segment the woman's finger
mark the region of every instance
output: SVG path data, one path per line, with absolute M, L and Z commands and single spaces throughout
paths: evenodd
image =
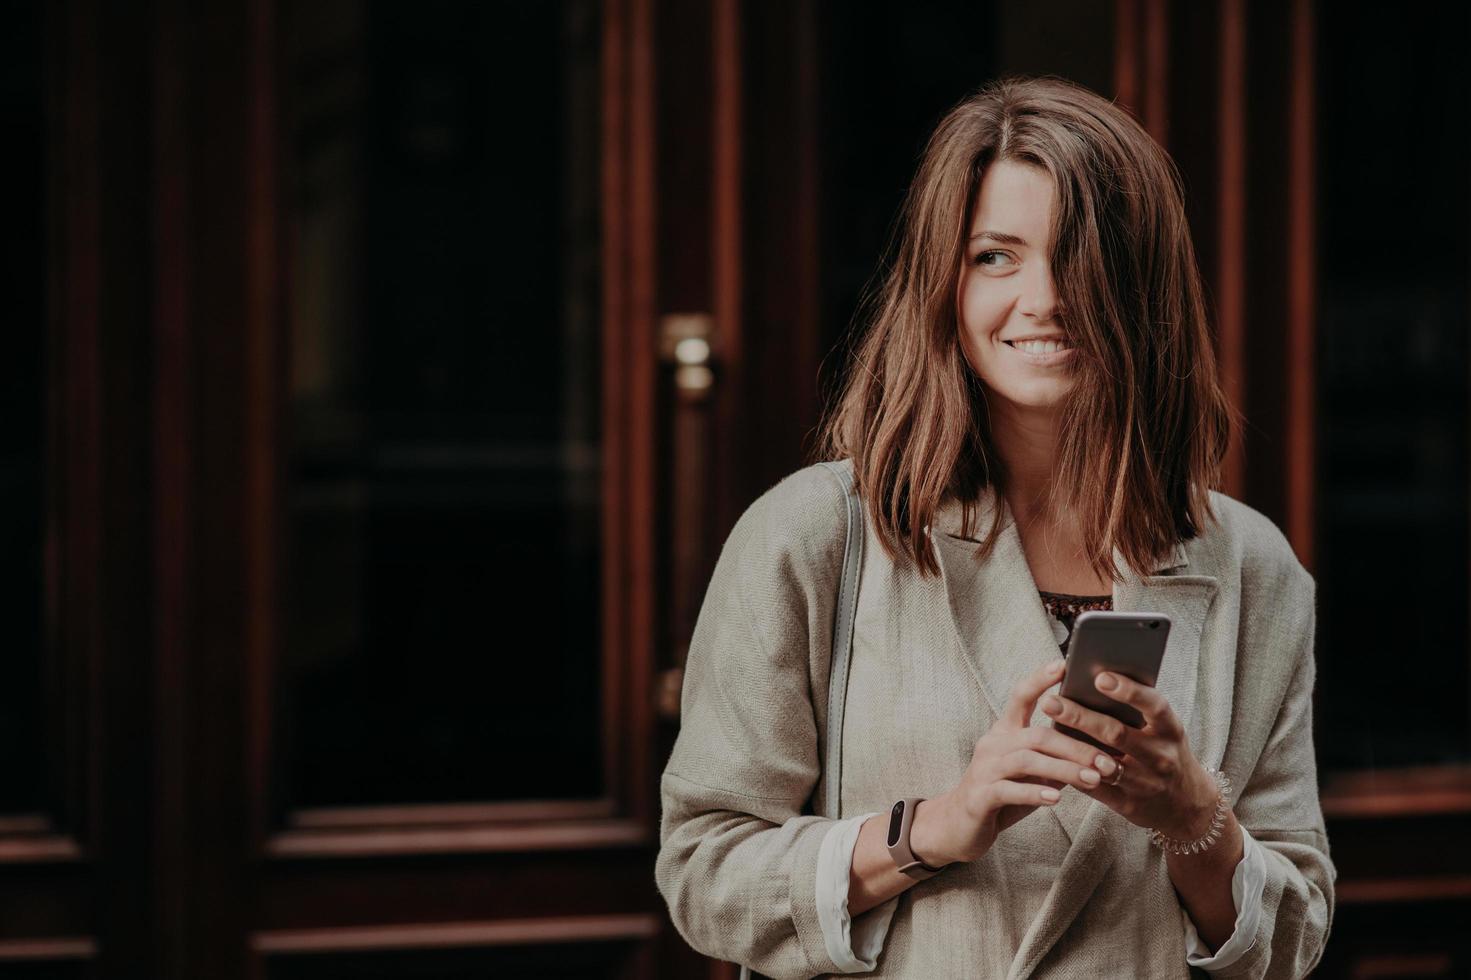
M 1155 688 L 1142 684 L 1122 675 L 1105 671 L 1095 676 L 1094 683 L 1098 690 L 1113 699 L 1135 707 L 1159 736 L 1167 738 L 1177 738 L 1182 732 L 1182 727 L 1167 700 Z M 1109 682 L 1113 686 L 1105 687 Z
M 1050 695 L 1042 702 L 1042 711 L 1054 719 L 1055 723 L 1073 728 L 1090 735 L 1101 743 L 1125 753 L 1131 751 L 1138 730 L 1113 717 L 1090 709 L 1071 699 L 1057 695 Z
M 1048 805 L 1057 801 L 1060 796 L 1059 790 L 1035 784 L 1018 782 L 1007 780 L 998 780 L 989 784 L 982 792 L 983 803 L 988 804 L 987 809 L 994 810 L 1003 805 Z
M 1093 789 L 1102 782 L 1102 774 L 1091 766 L 1080 766 L 1075 763 L 1043 754 L 1029 749 L 1019 749 L 1007 754 L 1002 760 L 1002 775 L 1008 778 L 1015 778 L 1021 775 L 1032 775 L 1066 783 L 1081 789 Z
M 1140 773 L 1140 765 L 1131 755 L 1115 760 L 1109 760 L 1112 764 L 1112 771 L 1106 774 L 1100 784 L 1083 790 L 1086 794 L 1102 800 L 1112 806 L 1115 801 L 1121 800 L 1134 792 Z M 1101 764 L 1098 768 L 1102 771 Z
M 1002 719 L 1006 723 L 1017 728 L 1026 727 L 1034 711 L 1037 700 L 1046 689 L 1059 682 L 1064 664 L 1060 657 L 1048 662 L 1017 682 L 1010 695 Z
M 1041 726 L 1030 726 L 1011 736 L 1013 745 L 1030 749 L 1083 766 L 1095 765 L 1094 760 L 1099 753 L 1098 749 L 1051 727 Z

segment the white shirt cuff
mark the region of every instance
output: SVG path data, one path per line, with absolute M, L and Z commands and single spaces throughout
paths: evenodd
M 1200 938 L 1196 928 L 1188 913 L 1182 906 L 1181 911 L 1186 936 L 1187 964 L 1210 971 L 1226 968 L 1252 948 L 1256 940 L 1266 873 L 1265 859 L 1261 847 L 1242 826 L 1241 830 L 1243 841 L 1243 856 L 1233 873 L 1232 892 L 1237 914 L 1233 933 L 1213 955 Z
M 900 896 L 896 896 L 861 915 L 855 923 L 849 916 L 848 903 L 852 858 L 861 827 L 876 812 L 837 821 L 824 836 L 819 852 L 816 886 L 816 902 L 819 921 L 828 955 L 842 972 L 866 972 L 874 969 Z

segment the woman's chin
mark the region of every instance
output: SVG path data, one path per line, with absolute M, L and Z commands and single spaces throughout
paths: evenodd
M 1025 386 L 1018 390 L 997 389 L 993 386 L 988 386 L 991 392 L 1005 400 L 1014 411 L 1032 414 L 1055 414 L 1062 410 L 1070 385 L 1043 385 L 1041 386 Z

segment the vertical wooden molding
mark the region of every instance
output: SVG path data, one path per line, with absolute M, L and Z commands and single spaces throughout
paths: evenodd
M 1169 146 L 1169 56 L 1170 28 L 1169 9 L 1166 0 L 1117 0 L 1115 7 L 1114 83 L 1116 100 L 1131 111 L 1160 146 Z
M 1138 0 L 1115 0 L 1115 76 L 1114 83 L 1116 100 L 1142 118 L 1139 105 L 1139 70 L 1138 27 L 1139 15 Z
M 1114 99 L 1131 111 L 1160 146 L 1169 146 L 1169 60 L 1170 28 L 1169 9 L 1166 0 L 1115 0 Z
M 253 0 L 249 13 L 248 92 L 248 152 L 249 156 L 247 225 L 246 424 L 247 536 L 245 669 L 248 685 L 244 704 L 252 852 L 259 854 L 269 833 L 271 700 L 278 631 L 277 570 L 279 566 L 280 408 L 284 362 L 281 332 L 280 251 L 278 247 L 278 177 L 275 0 Z
M 48 816 L 60 833 L 73 836 L 93 855 L 103 829 L 99 826 L 100 750 L 92 735 L 103 731 L 99 560 L 101 547 L 100 330 L 101 267 L 100 262 L 100 11 L 94 2 L 81 2 L 51 14 L 60 23 L 65 71 L 47 77 L 60 86 L 62 111 L 55 149 L 62 174 L 58 194 L 60 279 L 53 284 L 50 412 L 47 480 L 54 489 L 45 542 L 48 601 L 44 632 L 43 681 L 49 717 L 44 721 L 48 745 L 44 768 Z
M 608 0 L 604 8 L 601 184 L 602 374 L 603 425 L 601 482 L 602 588 L 602 626 L 601 649 L 603 730 L 609 734 L 621 700 L 616 682 L 627 647 L 627 617 L 630 592 L 623 570 L 629 533 L 622 516 L 627 508 L 625 484 L 626 376 L 622 366 L 626 356 L 626 305 L 628 267 L 626 189 L 628 166 L 626 150 L 628 122 L 626 116 L 628 5 L 631 0 Z M 622 744 L 618 738 L 604 738 L 602 765 L 611 792 L 616 792 Z
M 77 157 L 72 161 L 75 197 L 68 235 L 75 235 L 78 282 L 68 283 L 75 305 L 69 307 L 68 348 L 66 352 L 68 441 L 65 485 L 68 498 L 65 575 L 70 595 L 63 635 L 68 637 L 63 662 L 69 675 L 56 703 L 66 704 L 68 734 L 61 762 L 67 789 L 60 817 L 81 839 L 84 851 L 95 857 L 105 829 L 101 825 L 102 760 L 105 749 L 95 737 L 104 730 L 102 585 L 101 566 L 103 543 L 102 349 L 102 169 L 101 108 L 103 73 L 101 50 L 101 6 L 88 2 L 75 12 L 78 40 L 75 49 L 87 59 L 72 101 Z
M 1315 517 L 1316 305 L 1316 190 L 1315 24 L 1311 0 L 1295 0 L 1292 10 L 1289 109 L 1288 318 L 1286 452 L 1286 533 L 1305 568 L 1314 570 Z
M 68 290 L 72 286 L 67 235 L 70 198 L 63 168 L 69 167 L 66 117 L 69 104 L 67 80 L 68 21 L 57 4 L 44 6 L 45 52 L 43 70 L 46 128 L 46 288 L 44 417 L 45 433 L 41 448 L 43 473 L 48 489 L 43 498 L 41 553 L 41 602 L 42 682 L 46 698 L 54 698 L 62 689 L 63 557 L 62 553 L 64 508 L 61 494 L 48 488 L 65 486 L 63 463 L 67 438 L 62 426 L 64 337 L 69 323 Z M 65 744 L 64 711 L 53 711 L 44 723 L 43 738 L 54 747 Z
M 713 94 L 712 155 L 712 310 L 714 318 L 713 355 L 717 372 L 714 399 L 714 436 L 720 444 L 731 445 L 729 436 L 740 423 L 740 392 L 744 390 L 745 345 L 742 304 L 744 223 L 742 219 L 743 141 L 742 0 L 713 0 L 712 25 Z M 740 482 L 733 471 L 740 454 L 718 451 L 711 456 L 713 466 L 708 480 L 712 490 L 713 529 L 717 539 L 734 523 L 740 506 L 735 494 Z
M 628 595 L 622 567 L 627 539 L 627 526 L 619 517 L 624 511 L 624 458 L 621 441 L 628 424 L 624 417 L 624 301 L 628 257 L 622 230 L 628 226 L 624 211 L 625 139 L 625 36 L 627 32 L 627 0 L 609 0 L 603 8 L 602 257 L 603 312 L 602 319 L 603 390 L 602 565 L 603 601 L 602 612 L 603 730 L 609 737 L 618 717 L 618 668 L 625 649 L 625 617 Z M 613 737 L 603 740 L 603 772 L 609 780 L 608 793 L 615 794 L 619 776 L 619 747 Z
M 654 75 L 653 0 L 630 0 L 629 126 L 630 180 L 628 191 L 631 266 L 628 327 L 629 427 L 628 508 L 624 515 L 631 532 L 624 570 L 632 584 L 630 628 L 617 677 L 627 677 L 622 717 L 626 734 L 622 748 L 628 768 L 624 798 L 636 820 L 658 817 L 645 790 L 651 784 L 650 761 L 654 735 L 653 672 L 658 634 L 657 515 L 658 481 L 655 432 L 656 426 L 658 371 L 655 178 L 657 172 Z
M 193 500 L 190 493 L 192 393 L 188 328 L 189 291 L 187 126 L 185 109 L 184 10 L 179 0 L 162 0 L 155 9 L 153 148 L 155 174 L 154 263 L 154 322 L 155 364 L 152 406 L 153 428 L 155 628 L 153 842 L 152 896 L 156 976 L 172 978 L 184 976 L 186 924 L 186 848 L 185 763 L 188 735 L 185 713 L 189 680 L 186 661 L 193 618 L 193 594 L 188 573 Z
M 1145 0 L 1144 45 L 1145 62 L 1143 99 L 1145 126 L 1162 147 L 1169 148 L 1169 107 L 1170 85 L 1169 45 L 1170 27 L 1168 0 Z
M 817 62 L 820 52 L 814 0 L 803 0 L 795 9 L 793 60 L 795 64 L 797 199 L 794 234 L 799 267 L 793 269 L 794 280 L 799 286 L 791 363 L 795 373 L 791 380 L 794 418 L 812 420 L 805 443 L 815 431 L 820 410 L 819 377 L 821 358 L 821 278 L 819 208 L 818 73 Z M 805 464 L 811 448 L 803 446 L 800 461 Z
M 1217 281 L 1218 343 L 1221 374 L 1227 396 L 1234 409 L 1243 410 L 1245 405 L 1246 173 L 1247 150 L 1246 99 L 1246 39 L 1244 0 L 1223 0 L 1219 8 L 1219 92 L 1218 135 L 1220 184 L 1217 196 L 1218 258 Z M 1223 492 L 1240 500 L 1245 490 L 1245 461 L 1243 432 L 1231 441 L 1223 470 Z
M 603 650 L 604 768 L 611 793 L 626 803 L 635 819 L 653 820 L 653 802 L 646 792 L 653 735 L 653 665 L 656 637 L 656 530 L 655 411 L 658 362 L 655 323 L 654 181 L 655 177 L 652 0 L 613 0 L 605 9 L 603 133 L 603 356 L 604 421 L 603 462 Z
M 744 375 L 734 427 L 725 434 L 741 463 L 734 480 L 736 494 L 747 503 L 801 463 L 815 421 L 822 327 L 813 319 L 820 305 L 816 180 L 817 51 L 816 5 L 806 0 L 789 5 L 751 4 L 745 10 L 746 51 L 741 62 L 747 74 L 745 98 L 764 107 L 759 120 L 750 121 L 742 181 L 746 205 L 744 236 L 744 313 L 753 326 L 744 339 Z

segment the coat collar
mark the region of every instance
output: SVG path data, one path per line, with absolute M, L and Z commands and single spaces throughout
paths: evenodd
M 1060 654 L 1027 561 L 1015 523 L 1003 497 L 988 486 L 974 504 L 971 536 L 960 535 L 961 502 L 951 499 L 941 506 L 927 529 L 940 565 L 949 611 L 966 661 L 997 718 L 1002 714 L 1010 692 L 1023 677 Z M 1147 611 L 1168 614 L 1173 624 L 1156 685 L 1180 718 L 1196 753 L 1207 765 L 1213 762 L 1197 728 L 1196 696 L 1203 623 L 1218 589 L 1216 577 L 1190 573 L 1189 553 L 1179 542 L 1168 558 L 1157 564 L 1150 575 L 1138 577 L 1115 548 L 1114 557 L 1125 578 L 1113 587 L 1113 609 L 1121 611 Z M 1103 804 L 1070 787 L 1048 811 L 1059 823 L 1071 844 L 1053 888 L 1019 948 L 1011 973 L 1013 980 L 1028 976 L 1089 898 L 1117 853 L 1117 837 L 1131 832 L 1144 833 Z M 991 555 L 984 562 L 975 556 L 997 506 L 1003 508 L 1002 527 Z M 1230 700 L 1230 679 L 1207 690 L 1207 697 Z M 1051 720 L 1037 708 L 1028 723 L 1045 727 Z M 1231 717 L 1228 702 L 1216 717 Z

